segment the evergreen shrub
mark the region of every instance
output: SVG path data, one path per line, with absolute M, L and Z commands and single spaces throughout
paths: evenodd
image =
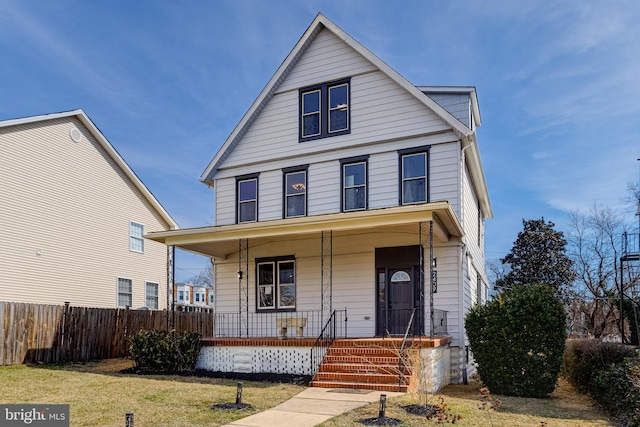
M 553 290 L 547 285 L 533 284 L 531 285 L 518 285 L 501 293 L 485 305 L 476 305 L 468 313 L 465 320 L 465 326 L 473 355 L 477 364 L 478 373 L 483 383 L 495 394 L 529 397 L 545 397 L 554 391 L 562 365 L 566 336 L 566 317 L 562 303 L 556 297 Z
M 129 348 L 131 356 L 138 370 L 145 372 L 164 373 L 173 373 L 194 372 L 201 346 L 201 335 L 193 332 L 178 333 L 174 330 L 169 331 L 163 330 L 141 330 L 130 338 Z

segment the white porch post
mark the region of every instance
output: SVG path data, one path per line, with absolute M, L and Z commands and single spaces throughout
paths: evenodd
M 245 338 L 249 336 L 249 327 L 248 316 L 249 308 L 248 297 L 249 293 L 248 288 L 249 272 L 248 263 L 249 265 L 248 246 L 248 239 L 239 239 L 239 253 L 238 258 L 239 262 L 238 269 L 239 293 L 239 337 L 243 338 L 243 330 L 245 334 Z
M 321 231 L 321 244 L 322 246 L 321 261 L 321 328 L 324 327 L 325 318 L 328 320 L 332 312 L 332 231 Z

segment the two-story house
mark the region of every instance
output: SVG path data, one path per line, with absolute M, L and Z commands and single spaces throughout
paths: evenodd
M 487 286 L 484 253 L 484 223 L 492 214 L 475 132 L 480 120 L 475 88 L 415 86 L 320 13 L 284 61 L 204 171 L 200 179 L 215 191 L 215 226 L 154 233 L 147 238 L 216 258 L 215 294 L 216 334 L 202 353 L 200 367 L 221 371 L 299 373 L 315 375 L 314 386 L 367 388 L 360 371 L 335 373 L 337 368 L 325 368 L 321 358 L 341 346 L 371 347 L 370 355 L 384 347 L 391 354 L 408 345 L 436 349 L 439 381 L 461 380 L 471 367 L 464 327 L 464 315 L 472 304 L 486 300 Z M 375 364 L 360 357 L 360 364 Z
M 167 246 L 143 238 L 145 232 L 176 229 L 176 223 L 89 118 L 81 109 L 67 112 L 0 121 L 0 257 L 2 264 L 0 279 L 0 301 L 60 305 L 68 302 L 74 306 L 109 308 L 119 307 L 165 309 L 167 304 Z

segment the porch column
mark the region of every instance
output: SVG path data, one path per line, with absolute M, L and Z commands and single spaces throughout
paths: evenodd
M 324 327 L 325 320 L 330 318 L 332 311 L 332 231 L 321 231 L 321 243 L 322 247 L 321 260 L 321 320 L 320 328 Z
M 419 302 L 421 311 L 423 310 L 425 298 L 425 287 L 429 285 L 429 324 L 430 338 L 433 338 L 434 334 L 434 284 L 435 276 L 433 244 L 433 220 L 428 221 L 428 231 L 426 222 L 420 222 L 419 227 L 420 253 L 420 283 Z M 425 256 L 425 248 L 427 245 L 427 237 L 428 239 L 429 251 L 428 256 Z M 424 326 L 421 324 L 421 333 L 424 333 Z
M 249 335 L 248 314 L 249 296 L 248 283 L 249 279 L 248 268 L 249 261 L 248 250 L 248 239 L 239 239 L 239 253 L 238 258 L 239 262 L 238 269 L 239 293 L 239 332 L 238 336 L 242 338 L 244 332 L 244 337 L 248 337 Z
M 175 281 L 175 246 L 167 246 L 167 314 L 166 323 L 167 329 L 175 327 L 175 300 L 176 296 Z

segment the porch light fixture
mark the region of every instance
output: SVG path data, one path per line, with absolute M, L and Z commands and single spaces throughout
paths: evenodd
M 437 268 L 437 259 L 435 258 L 433 258 L 432 263 L 432 268 Z
M 238 271 L 237 273 L 239 281 L 240 279 L 241 281 L 243 277 L 243 273 L 242 271 Z

